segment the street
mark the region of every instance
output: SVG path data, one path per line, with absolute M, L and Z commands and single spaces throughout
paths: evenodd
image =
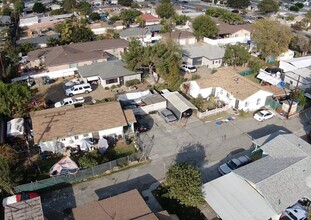
M 309 123 L 311 115 L 310 110 L 288 120 L 282 120 L 276 117 L 270 120 L 262 122 L 258 122 L 251 118 L 239 119 L 220 125 L 216 125 L 215 122 L 204 123 L 195 117 L 191 117 L 184 128 L 185 123 L 167 124 L 157 115 L 152 115 L 153 127 L 149 132 L 141 134 L 140 138 L 144 142 L 145 150 L 149 155 L 151 162 L 134 168 L 129 169 L 96 179 L 71 186 L 51 192 L 42 194 L 43 210 L 46 216 L 55 219 L 64 219 L 64 213 L 69 214 L 71 208 L 102 199 L 136 188 L 141 192 L 148 190 L 151 185 L 164 179 L 165 173 L 170 165 L 175 162 L 188 162 L 199 167 L 202 172 L 203 183 L 212 180 L 220 176 L 217 169 L 220 163 L 224 162 L 228 154 L 234 150 L 242 148 L 248 150 L 252 142 L 252 138 L 257 138 L 281 129 L 293 132 L 300 136 L 305 135 L 305 129 L 309 129 Z M 151 200 L 147 195 L 146 200 L 150 207 L 159 207 Z

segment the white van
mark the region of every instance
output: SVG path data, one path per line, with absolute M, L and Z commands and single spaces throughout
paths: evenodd
M 88 83 L 85 84 L 75 85 L 70 88 L 66 89 L 65 93 L 66 93 L 67 96 L 72 96 L 77 94 L 86 93 L 92 92 L 92 89 L 90 84 Z

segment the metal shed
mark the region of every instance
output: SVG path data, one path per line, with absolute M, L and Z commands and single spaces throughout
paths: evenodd
M 162 95 L 167 101 L 167 108 L 171 110 L 176 116 L 179 120 L 180 119 L 183 117 L 190 117 L 192 114 L 193 110 L 197 110 L 197 108 L 178 92 L 176 90 L 175 92 L 171 92 L 162 94 Z

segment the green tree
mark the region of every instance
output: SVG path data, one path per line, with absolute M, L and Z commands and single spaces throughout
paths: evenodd
M 85 168 L 90 168 L 98 165 L 98 162 L 97 161 L 92 154 L 93 153 L 86 153 L 81 157 L 79 158 L 78 162 L 80 166 L 80 167 Z
M 56 9 L 49 12 L 50 17 L 51 16 L 64 14 L 67 12 L 62 8 L 60 9 Z
M 57 38 L 53 38 L 51 37 L 47 39 L 47 47 L 52 47 L 61 45 L 61 41 Z
M 296 3 L 295 2 L 295 6 L 296 6 L 300 9 L 302 9 L 304 6 L 304 4 L 300 2 Z
M 108 29 L 106 32 L 106 33 L 103 38 L 104 39 L 120 39 L 120 34 L 116 32 L 116 31 L 112 29 Z
M 236 24 L 240 24 L 244 23 L 244 19 L 239 15 L 228 11 L 226 12 L 221 14 L 219 18 L 222 21 L 226 23 L 234 25 Z
M 1 14 L 4 15 L 11 16 L 12 14 L 12 9 L 6 4 L 5 3 L 1 9 Z
M 167 19 L 174 16 L 175 15 L 175 11 L 173 5 L 170 0 L 163 0 L 160 2 L 162 3 L 158 5 L 156 9 L 156 13 L 161 17 L 159 18 L 165 18 Z
M 221 17 L 221 15 L 224 15 L 222 14 L 227 13 L 227 10 L 220 8 L 208 8 L 205 13 L 207 15 L 213 17 Z
M 112 16 L 111 18 L 110 16 L 108 23 L 112 23 L 112 24 L 116 22 L 117 21 L 121 20 L 119 16 Z
M 253 55 L 250 59 L 250 60 L 248 64 L 249 67 L 251 67 L 249 68 L 253 70 L 253 72 L 257 72 L 255 73 L 259 72 L 259 71 L 264 65 L 264 60 L 263 62 L 260 58 L 256 57 L 253 57 Z
M 122 5 L 123 6 L 130 7 L 132 5 L 133 1 L 134 0 L 118 0 L 118 4 Z
M 307 100 L 305 96 L 303 91 L 298 91 L 298 90 L 295 92 L 291 93 L 291 99 L 298 101 L 298 103 L 300 106 L 304 106 L 307 102 Z
M 26 43 L 21 43 L 23 44 L 19 45 L 18 51 L 24 55 L 27 55 L 30 51 L 34 51 L 34 50 L 38 49 L 38 45 L 37 47 L 35 44 L 28 42 L 24 42 Z
M 6 84 L 1 81 L 0 82 L 0 114 L 2 114 L 11 117 L 15 115 L 23 115 L 27 110 L 25 105 L 30 102 L 31 94 L 30 89 L 26 86 L 28 85 L 18 83 Z
M 252 24 L 252 30 L 251 35 L 253 40 L 257 43 L 257 47 L 263 58 L 268 58 L 268 56 L 272 56 L 277 57 L 282 53 L 287 51 L 290 42 L 292 37 L 291 30 L 288 26 L 281 24 L 276 21 L 272 20 L 266 20 L 262 19 L 258 20 Z
M 139 26 L 140 27 L 144 27 L 145 26 L 145 22 L 143 18 L 139 16 L 136 18 L 135 24 L 136 22 Z
M 100 15 L 98 14 L 100 13 L 94 12 L 89 15 L 89 19 L 91 19 L 93 21 L 97 21 L 101 19 Z
M 195 35 L 197 39 L 202 39 L 205 37 L 215 37 L 217 34 L 219 30 L 216 25 L 215 21 L 210 17 L 206 15 L 202 15 L 197 17 L 193 20 L 192 25 L 194 32 L 194 37 Z
M 305 37 L 304 35 L 296 34 L 296 36 L 295 34 L 291 40 L 290 44 L 290 48 L 299 52 L 303 54 L 301 55 L 306 55 L 310 48 L 310 42 L 309 38 Z
M 125 25 L 129 26 L 130 24 L 134 23 L 136 18 L 141 14 L 141 12 L 135 9 L 127 9 L 129 10 L 124 10 L 120 12 L 119 18 L 122 20 Z
M 13 189 L 14 182 L 12 178 L 9 165 L 9 161 L 3 157 L 1 155 L 0 158 L 0 189 L 3 190 L 8 193 L 13 194 L 14 194 Z
M 15 10 L 19 15 L 22 11 L 23 13 L 23 10 L 25 6 L 24 1 L 20 0 L 14 2 L 14 8 Z
M 163 33 L 167 33 L 168 31 L 171 35 L 171 33 L 173 29 L 173 21 L 170 17 L 170 19 L 163 19 L 162 18 L 161 23 L 163 26 L 160 32 Z
M 292 7 L 291 5 L 289 9 L 290 11 L 299 12 L 300 8 L 298 6 L 294 5 Z
M 42 13 L 46 11 L 46 9 L 44 5 L 40 2 L 35 2 L 35 3 L 32 9 L 34 11 L 32 12 L 38 13 Z
M 246 8 L 250 5 L 250 0 L 227 0 L 227 4 L 229 7 L 241 9 Z
M 75 43 L 84 42 L 92 41 L 96 39 L 96 37 L 94 33 L 93 33 L 91 29 L 84 26 L 75 26 L 73 29 L 71 36 L 71 42 Z
M 91 4 L 85 1 L 82 1 L 78 3 L 77 8 L 80 13 L 80 15 L 85 16 L 91 14 L 92 10 L 91 8 Z
M 265 13 L 266 14 L 271 13 L 275 13 L 279 11 L 279 5 L 278 1 L 274 0 L 263 0 L 258 4 L 258 8 L 261 13 Z
M 185 15 L 180 15 L 176 14 L 174 17 L 174 22 L 175 20 L 176 25 L 185 25 L 188 20 L 188 17 Z
M 249 60 L 250 59 L 250 55 L 243 45 L 230 45 L 230 44 L 226 46 L 226 49 L 224 57 L 224 62 L 229 65 L 238 66 L 242 66 L 246 64 Z
M 143 62 L 144 51 L 144 47 L 141 44 L 139 40 L 133 39 L 134 40 L 130 41 L 127 49 L 124 54 L 122 58 L 125 63 L 126 63 L 127 67 L 128 68 L 133 71 L 142 66 Z
M 201 174 L 199 170 L 195 167 L 189 164 L 183 163 L 185 164 L 175 164 L 171 166 L 166 174 L 166 178 L 164 183 L 164 187 L 169 191 L 164 195 L 170 198 L 178 200 L 180 204 L 184 205 L 188 207 L 198 207 L 204 203 L 204 199 L 202 187 L 202 183 Z
M 63 7 L 66 12 L 71 12 L 75 9 L 73 8 L 76 8 L 76 1 L 74 0 L 64 0 L 63 3 Z

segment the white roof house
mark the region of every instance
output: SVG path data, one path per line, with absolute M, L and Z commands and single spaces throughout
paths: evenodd
M 273 134 L 273 138 L 266 142 L 261 148 L 266 156 L 234 171 L 229 174 L 207 183 L 204 185 L 205 199 L 208 204 L 212 207 L 223 220 L 248 219 L 277 219 L 278 215 L 284 211 L 288 207 L 295 203 L 302 198 L 311 198 L 311 146 L 306 142 L 294 134 L 287 134 L 283 132 L 279 132 L 277 136 Z
M 310 89 L 311 87 L 311 64 L 310 62 L 310 66 L 292 70 L 288 71 L 285 72 L 285 74 L 284 81 L 293 87 L 297 87 L 296 86 L 298 82 L 298 87 L 303 90 Z M 299 79 L 299 83 L 298 81 Z
M 311 66 L 311 56 L 308 56 L 304 57 L 294 58 L 286 60 L 281 60 L 279 64 L 279 68 L 283 69 L 284 71 L 285 72 L 306 67 Z

